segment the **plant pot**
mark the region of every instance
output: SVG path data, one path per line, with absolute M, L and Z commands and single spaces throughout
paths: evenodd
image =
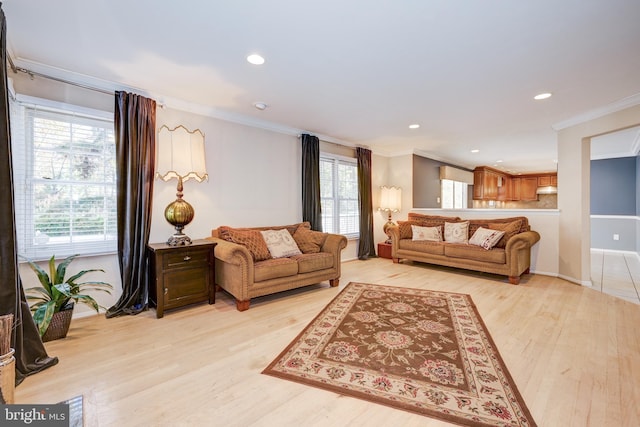
M 15 364 L 14 349 L 10 349 L 8 353 L 0 356 L 0 404 L 14 404 L 15 377 Z
M 71 303 L 62 308 L 59 312 L 54 313 L 51 321 L 45 333 L 42 337 L 42 341 L 45 342 L 65 338 L 69 329 L 72 317 L 74 304 Z

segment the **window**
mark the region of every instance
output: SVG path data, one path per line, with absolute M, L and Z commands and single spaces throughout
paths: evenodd
M 357 164 L 355 160 L 322 153 L 320 160 L 320 176 L 322 220 L 323 231 L 333 233 L 345 235 L 351 237 L 357 237 L 359 233 L 358 181 L 357 174 Z
M 11 102 L 11 119 L 18 254 L 33 259 L 48 258 L 52 255 L 89 254 L 112 252 L 116 250 L 117 234 L 116 211 L 116 165 L 113 120 L 109 113 L 95 112 L 80 108 L 26 97 Z
M 441 182 L 442 204 L 442 209 L 463 209 L 467 208 L 467 197 L 468 183 L 456 181 L 446 179 L 442 179 Z

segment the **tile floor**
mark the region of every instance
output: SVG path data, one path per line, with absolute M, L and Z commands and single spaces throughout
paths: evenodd
M 594 289 L 600 290 L 601 292 L 621 298 L 635 303 L 640 305 L 640 257 L 633 253 L 623 252 L 615 252 L 597 249 L 591 249 L 591 277 Z

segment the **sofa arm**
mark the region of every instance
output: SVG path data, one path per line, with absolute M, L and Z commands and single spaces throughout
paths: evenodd
M 321 252 L 331 253 L 333 260 L 333 265 L 336 272 L 336 279 L 340 278 L 341 274 L 341 252 L 347 245 L 347 240 L 345 236 L 340 235 L 336 234 L 328 233 L 327 237 L 321 249 Z
M 400 227 L 394 224 L 394 225 L 387 228 L 387 231 L 390 237 L 391 241 L 392 248 L 391 252 L 392 258 L 396 263 L 398 259 L 397 252 L 399 247 L 400 233 Z
M 249 299 L 249 287 L 254 283 L 254 263 L 250 252 L 245 246 L 214 237 L 207 237 L 208 240 L 216 242 L 215 253 L 215 283 L 224 289 L 240 301 L 244 301 Z
M 512 284 L 518 284 L 520 276 L 523 272 L 529 272 L 531 265 L 531 247 L 540 240 L 540 234 L 534 231 L 527 231 L 515 235 L 508 240 L 506 246 L 505 250 L 507 266 L 509 271 L 509 279 Z
M 517 234 L 510 238 L 507 242 L 505 250 L 507 252 L 516 251 L 520 249 L 531 248 L 534 244 L 540 240 L 540 236 L 538 232 L 534 231 L 525 231 Z
M 335 254 L 339 254 L 341 250 L 347 246 L 347 240 L 345 236 L 331 233 L 327 233 L 327 237 L 321 249 L 322 252 L 332 253 Z

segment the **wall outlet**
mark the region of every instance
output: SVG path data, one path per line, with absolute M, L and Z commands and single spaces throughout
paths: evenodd
M 440 197 L 437 197 L 437 203 L 439 204 L 441 200 Z
M 618 241 L 619 239 L 619 234 L 613 234 L 613 239 L 614 241 Z

